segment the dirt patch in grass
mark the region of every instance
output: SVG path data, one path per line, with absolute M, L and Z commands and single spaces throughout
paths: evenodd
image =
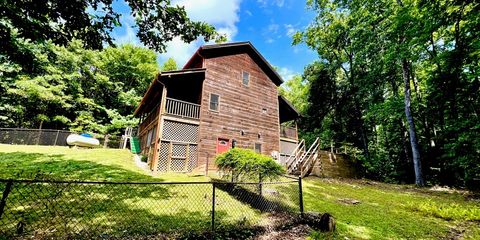
M 294 216 L 286 214 L 276 214 L 268 217 L 268 225 L 263 226 L 263 231 L 256 236 L 251 239 L 260 240 L 281 239 L 290 240 L 305 239 L 309 234 L 313 230 L 306 224 L 304 224 L 299 216 Z

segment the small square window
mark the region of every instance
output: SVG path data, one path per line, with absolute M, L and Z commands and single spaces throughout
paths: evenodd
M 261 144 L 259 143 L 255 143 L 254 148 L 255 152 L 257 153 L 261 153 Z
M 210 102 L 209 106 L 210 110 L 217 111 L 218 111 L 219 107 L 219 97 L 220 99 L 219 95 L 215 94 L 211 93 L 213 94 L 210 94 Z
M 242 71 L 242 79 L 243 85 L 247 86 L 249 85 L 249 81 L 250 75 L 248 72 Z

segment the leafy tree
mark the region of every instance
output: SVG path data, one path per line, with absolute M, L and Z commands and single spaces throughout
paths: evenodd
M 48 42 L 41 45 L 30 43 L 37 53 L 37 57 L 42 60 L 40 67 L 42 73 L 32 76 L 18 71 L 15 64 L 9 63 L 3 65 L 5 69 L 16 73 L 15 77 L 4 78 L 9 81 L 1 82 L 5 87 L 5 97 L 0 98 L 4 107 L 0 111 L 3 120 L 2 126 L 30 127 L 43 128 L 68 128 L 75 131 L 116 134 L 127 126 L 133 126 L 137 124 L 137 120 L 133 118 L 132 113 L 140 100 L 146 88 L 158 71 L 155 52 L 147 49 L 130 45 L 124 45 L 117 48 L 109 47 L 101 51 L 85 49 L 83 43 L 78 40 L 74 40 L 65 47 Z
M 178 69 L 176 61 L 172 58 L 170 58 L 166 61 L 165 61 L 161 67 L 161 71 L 169 71 L 176 70 Z
M 101 52 L 101 66 L 99 66 L 109 78 L 110 82 L 117 82 L 121 84 L 117 87 L 120 92 L 114 94 L 122 94 L 122 102 L 129 103 L 130 108 L 122 111 L 122 114 L 126 114 L 127 112 L 131 112 L 131 106 L 136 107 L 139 101 L 138 97 L 144 94 L 152 80 L 158 72 L 158 66 L 156 60 L 156 54 L 151 50 L 129 44 L 126 44 L 118 47 L 108 47 Z M 129 96 L 134 96 L 138 98 L 133 99 Z
M 112 5 L 114 1 L 108 0 L 87 0 L 83 1 L 75 0 L 7 0 L 0 3 L 0 54 L 6 56 L 9 60 L 19 64 L 28 72 L 37 72 L 36 56 L 32 49 L 26 48 L 21 39 L 27 39 L 35 43 L 42 43 L 48 40 L 65 47 L 73 38 L 83 41 L 87 49 L 101 49 L 104 43 L 113 44 L 111 33 L 113 28 L 120 26 L 120 13 L 115 11 Z M 149 1 L 145 0 L 126 0 L 138 28 L 137 36 L 144 45 L 159 52 L 164 52 L 167 42 L 178 36 L 185 42 L 190 42 L 203 35 L 206 41 L 212 39 L 223 40 L 224 36 L 217 34 L 213 26 L 202 22 L 191 21 L 188 17 L 184 8 L 177 5 L 172 5 L 170 0 Z
M 309 83 L 302 80 L 302 76 L 296 75 L 291 78 L 285 82 L 279 89 L 279 94 L 283 96 L 289 100 L 295 107 L 300 113 L 304 113 L 306 110 L 308 105 L 307 96 L 309 88 Z
M 319 78 L 320 75 L 309 69 L 321 66 L 333 81 L 323 80 L 310 84 L 308 112 L 313 116 L 301 127 L 312 134 L 330 136 L 333 141 L 348 142 L 363 150 L 363 162 L 369 172 L 370 177 L 391 181 L 408 181 L 413 178 L 418 185 L 424 185 L 423 174 L 432 182 L 468 185 L 480 177 L 478 148 L 480 125 L 477 110 L 480 102 L 478 97 L 479 85 L 479 27 L 480 5 L 473 1 L 417 1 L 413 0 L 381 1 L 374 0 L 360 1 L 314 0 L 308 2 L 309 7 L 318 12 L 315 21 L 303 32 L 294 35 L 294 43 L 304 42 L 319 54 L 322 63 L 311 64 L 304 74 L 304 78 Z M 320 99 L 319 104 L 314 103 L 316 96 Z

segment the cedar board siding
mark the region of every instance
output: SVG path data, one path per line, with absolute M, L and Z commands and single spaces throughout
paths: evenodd
M 203 67 L 207 69 L 203 87 L 200 113 L 198 166 L 204 166 L 208 157 L 209 167 L 213 167 L 216 153 L 217 138 L 236 139 L 237 147 L 253 149 L 255 143 L 262 143 L 261 152 L 268 155 L 273 151 L 279 151 L 279 123 L 278 92 L 277 87 L 251 58 L 248 53 L 240 54 L 205 59 Z M 220 95 L 219 112 L 209 110 L 209 101 L 211 93 Z M 247 71 L 250 75 L 249 86 L 244 86 L 242 82 L 242 71 Z M 267 109 L 266 113 L 262 112 L 263 107 Z M 242 137 L 241 129 L 246 133 Z M 262 134 L 259 140 L 258 133 Z

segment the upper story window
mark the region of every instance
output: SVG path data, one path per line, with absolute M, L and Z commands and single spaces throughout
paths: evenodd
M 250 75 L 248 72 L 244 71 L 242 71 L 242 79 L 243 85 L 247 86 L 249 85 Z
M 218 111 L 219 107 L 219 102 L 220 96 L 216 94 L 211 93 L 210 96 L 210 100 L 209 109 L 213 111 Z

